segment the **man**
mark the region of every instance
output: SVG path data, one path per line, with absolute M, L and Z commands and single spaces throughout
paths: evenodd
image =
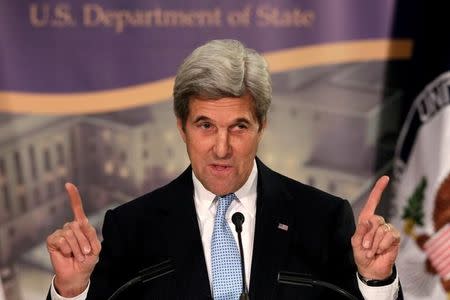
M 177 73 L 174 89 L 174 108 L 180 134 L 185 142 L 191 165 L 184 173 L 167 185 L 108 212 L 105 217 L 102 247 L 83 211 L 81 199 L 74 184 L 66 184 L 75 218 L 47 238 L 47 247 L 56 273 L 48 298 L 106 299 L 123 284 L 138 274 L 139 270 L 170 258 L 175 268 L 174 273 L 131 289 L 124 298 L 133 299 L 238 299 L 243 282 L 247 282 L 250 299 L 339 299 L 336 295 L 320 289 L 297 288 L 277 284 L 277 273 L 282 270 L 310 274 L 315 278 L 335 284 L 364 299 L 395 299 L 399 291 L 398 277 L 393 266 L 399 249 L 399 232 L 374 212 L 389 178 L 383 176 L 376 184 L 360 216 L 356 231 L 350 206 L 348 202 L 292 180 L 269 169 L 255 155 L 267 122 L 267 113 L 271 100 L 271 84 L 266 62 L 258 53 L 233 40 L 219 40 L 210 42 L 196 49 L 183 63 Z M 245 278 L 242 278 L 240 260 L 231 218 L 238 211 L 244 214 L 243 238 Z

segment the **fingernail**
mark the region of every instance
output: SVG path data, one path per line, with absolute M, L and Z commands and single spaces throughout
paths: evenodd
M 86 246 L 85 248 L 84 246 L 84 253 L 87 254 L 91 251 L 90 247 Z
M 363 247 L 367 249 L 368 248 L 370 247 L 370 242 L 368 241 L 364 241 L 363 243 Z

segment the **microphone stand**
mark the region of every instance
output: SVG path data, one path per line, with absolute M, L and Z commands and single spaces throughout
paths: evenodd
M 114 300 L 119 299 L 119 296 L 126 290 L 138 283 L 146 283 L 158 278 L 162 277 L 175 271 L 170 260 L 166 260 L 162 262 L 139 271 L 139 275 L 133 278 L 124 284 L 111 295 L 107 300 Z
M 240 300 L 249 300 L 248 291 L 246 283 L 245 268 L 244 257 L 242 241 L 241 233 L 242 231 L 242 225 L 245 219 L 242 213 L 238 212 L 237 212 L 233 214 L 232 218 L 232 222 L 234 223 L 238 238 L 239 249 L 240 253 L 241 263 L 242 279 L 243 281 L 242 292 L 240 296 Z
M 282 271 L 278 273 L 278 283 L 289 284 L 287 285 L 303 286 L 312 287 L 319 286 L 331 290 L 344 296 L 348 299 L 353 300 L 358 300 L 357 298 L 348 292 L 341 288 L 333 284 L 326 282 L 306 277 L 308 275 L 291 272 Z

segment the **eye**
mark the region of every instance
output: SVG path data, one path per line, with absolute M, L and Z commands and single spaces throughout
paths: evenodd
M 243 131 L 247 129 L 248 129 L 248 125 L 245 123 L 239 123 L 235 125 L 231 128 L 232 131 L 239 132 Z
M 199 124 L 199 127 L 205 129 L 209 129 L 213 126 L 209 123 L 207 122 L 203 122 Z

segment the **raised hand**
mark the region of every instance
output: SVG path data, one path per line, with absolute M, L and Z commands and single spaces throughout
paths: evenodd
M 89 222 L 84 212 L 81 199 L 78 190 L 74 184 L 66 183 L 65 187 L 69 195 L 71 206 L 74 216 L 74 220 L 65 224 L 62 228 L 57 230 L 47 238 L 47 247 L 56 276 L 54 281 L 55 287 L 59 294 L 64 297 L 73 297 L 82 293 L 86 288 L 88 284 L 90 276 L 98 259 L 101 247 L 101 245 L 94 228 Z
M 353 249 L 354 257 L 359 273 L 363 276 L 370 279 L 382 280 L 390 276 L 399 250 L 400 238 L 400 233 L 393 225 L 386 223 L 383 217 L 375 214 L 375 211 L 379 203 L 381 196 L 389 181 L 389 177 L 383 175 L 376 183 L 370 194 L 366 203 L 359 215 L 356 230 L 351 240 Z

